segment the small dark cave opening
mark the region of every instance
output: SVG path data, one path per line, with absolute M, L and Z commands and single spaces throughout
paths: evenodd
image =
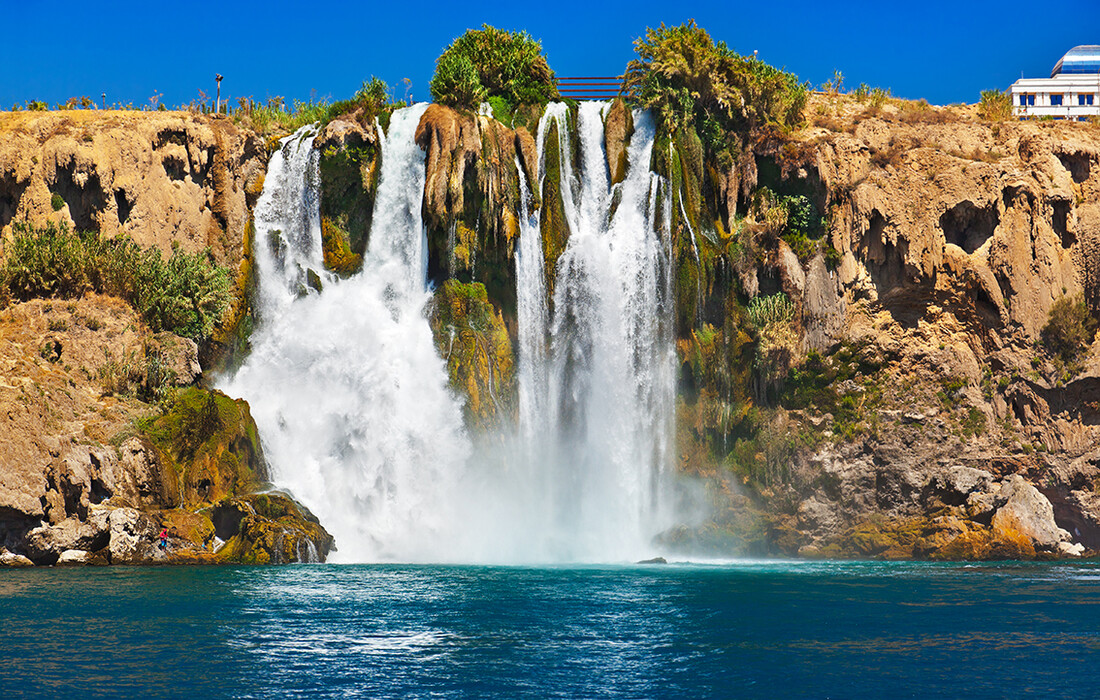
M 1083 183 L 1089 179 L 1091 168 L 1091 159 L 1089 155 L 1084 153 L 1074 153 L 1070 154 L 1062 153 L 1058 153 L 1057 156 L 1059 160 L 1077 184 Z
M 969 254 L 974 252 L 990 238 L 999 223 L 999 216 L 995 207 L 991 204 L 980 207 L 969 201 L 963 201 L 943 213 L 940 218 L 940 226 L 947 242 L 958 246 Z
M 1069 217 L 1071 210 L 1071 202 L 1067 201 L 1054 201 L 1052 204 L 1053 211 L 1052 220 L 1052 226 L 1054 230 L 1058 235 L 1063 249 L 1068 249 L 1074 245 L 1077 240 L 1075 234 L 1069 230 Z
M 116 204 L 119 223 L 121 225 L 125 224 L 128 220 L 134 205 L 130 200 L 124 189 L 117 189 L 114 194 Z

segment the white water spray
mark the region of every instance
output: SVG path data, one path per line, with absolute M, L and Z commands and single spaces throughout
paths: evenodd
M 431 295 L 425 288 L 425 244 L 420 205 L 424 183 L 424 155 L 412 138 L 425 104 L 395 111 L 388 134 L 382 139 L 382 170 L 369 245 L 361 274 L 342 281 L 326 276 L 322 293 L 296 297 L 296 279 L 288 265 L 275 265 L 276 255 L 257 255 L 262 315 L 251 356 L 224 388 L 226 392 L 249 400 L 276 483 L 287 488 L 315 512 L 337 540 L 339 561 L 432 560 L 440 555 L 436 542 L 450 530 L 451 488 L 469 452 L 459 405 L 447 385 L 445 368 L 435 349 L 423 308 Z M 303 259 L 313 250 L 319 258 L 309 258 L 319 271 L 320 232 L 298 228 L 294 221 L 280 221 L 281 229 L 272 229 L 257 217 L 257 249 L 270 239 Z M 284 143 L 282 158 L 273 158 L 268 180 L 273 202 L 293 198 L 283 192 L 312 146 L 297 135 Z
M 668 233 L 658 229 L 654 208 L 657 185 L 648 168 L 655 134 L 649 114 L 635 113 L 636 129 L 629 146 L 626 180 L 609 189 L 602 121 L 606 103 L 582 103 L 577 115 L 581 172 L 572 171 L 564 105 L 550 105 L 540 129 L 539 144 L 545 144 L 546 130 L 557 126 L 562 149 L 561 192 L 571 237 L 557 265 L 552 319 L 548 333 L 551 344 L 544 369 L 532 369 L 521 374 L 521 394 L 541 392 L 541 386 L 524 387 L 522 381 L 546 374 L 548 415 L 534 418 L 548 423 L 552 444 L 545 450 L 549 489 L 551 545 L 556 556 L 580 560 L 629 558 L 652 547 L 651 540 L 668 523 L 670 504 L 664 502 L 673 435 L 675 359 L 668 309 Z M 516 266 L 520 297 L 526 285 L 539 286 L 540 280 L 523 276 L 529 268 Z M 536 365 L 541 359 L 532 353 L 529 361 Z M 527 432 L 546 432 L 541 425 Z
M 256 216 L 260 322 L 251 357 L 223 389 L 250 401 L 275 479 L 310 507 L 336 537 L 340 561 L 626 561 L 653 555 L 652 537 L 671 523 L 665 497 L 673 431 L 675 362 L 670 324 L 668 231 L 657 224 L 670 218 L 655 208 L 663 182 L 648 171 L 655 129 L 648 115 L 636 112 L 625 181 L 609 188 L 602 125 L 605 103 L 585 103 L 578 115 L 580 166 L 574 173 L 566 105 L 550 104 L 538 131 L 537 148 L 542 159 L 549 129 L 557 128 L 561 151 L 561 193 L 571 238 L 557 265 L 551 315 L 537 213 L 529 212 L 521 167 L 520 241 L 516 252 L 519 404 L 517 436 L 510 441 L 484 441 L 475 452 L 463 430 L 460 405 L 450 389 L 425 316 L 426 241 L 420 213 L 424 184 L 424 154 L 412 141 L 424 104 L 397 111 L 382 142 L 382 173 L 362 273 L 344 281 L 322 272 L 315 154 L 309 130 L 288 138 L 272 161 Z

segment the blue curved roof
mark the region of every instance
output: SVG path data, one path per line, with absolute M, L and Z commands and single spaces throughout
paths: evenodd
M 1081 45 L 1073 48 L 1069 51 L 1058 61 L 1051 74 L 1052 78 L 1060 74 L 1066 75 L 1073 74 L 1100 74 L 1100 45 Z

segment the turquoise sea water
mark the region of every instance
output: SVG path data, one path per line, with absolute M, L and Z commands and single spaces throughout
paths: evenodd
M 41 569 L 0 571 L 0 693 L 4 697 L 627 697 L 650 698 L 735 697 L 1100 697 L 1100 564 L 950 564 L 843 562 L 805 563 L 747 562 L 720 564 L 530 568 L 469 566 L 315 565 L 272 567 Z

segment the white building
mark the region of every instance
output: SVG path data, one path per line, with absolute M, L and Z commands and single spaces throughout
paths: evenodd
M 1055 119 L 1072 119 L 1084 121 L 1090 116 L 1100 115 L 1100 45 L 1084 45 L 1074 47 L 1059 60 L 1052 71 L 1050 78 L 1021 78 L 1010 87 L 1012 100 L 1016 113 L 1020 118 L 1049 116 Z

